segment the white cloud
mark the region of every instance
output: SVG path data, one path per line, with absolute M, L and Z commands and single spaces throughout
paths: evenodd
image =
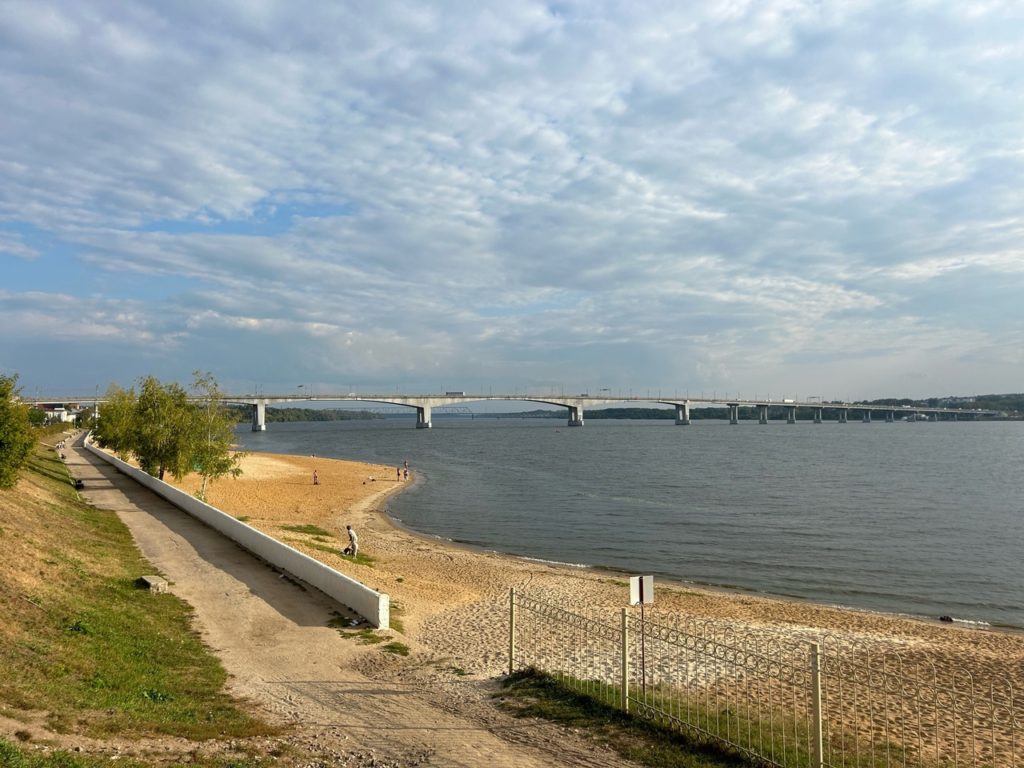
M 99 344 L 127 324 L 121 343 L 168 349 L 167 366 L 191 370 L 195 357 L 224 363 L 223 378 L 250 379 L 249 362 L 269 340 L 287 346 L 292 369 L 414 380 L 443 368 L 542 381 L 565 380 L 569 364 L 586 376 L 741 388 L 813 379 L 861 382 L 870 396 L 904 381 L 907 360 L 927 370 L 929 358 L 907 354 L 906 338 L 965 339 L 965 347 L 933 355 L 934 366 L 954 367 L 972 345 L 973 376 L 1008 381 L 995 353 L 1011 343 L 1008 323 L 979 321 L 977 307 L 1016 309 L 964 275 L 997 275 L 1022 287 L 1020 170 L 1024 129 L 1019 9 L 1013 5 L 818 3 L 799 0 L 626 6 L 610 3 L 397 6 L 339 3 L 298 10 L 283 2 L 147 5 L 94 2 L 7 3 L 0 26 L 0 249 L 17 268 L 0 296 L 0 314 L 17 334 Z M 77 329 L 66 328 L 72 311 L 37 299 L 57 272 L 62 294 L 82 301 L 87 315 Z M 959 287 L 960 315 L 927 291 Z M 827 357 L 837 349 L 858 359 L 858 374 Z

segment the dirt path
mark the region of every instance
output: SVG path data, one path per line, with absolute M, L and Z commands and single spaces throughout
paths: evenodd
M 230 692 L 248 699 L 267 720 L 291 726 L 281 740 L 318 756 L 311 765 L 370 766 L 458 766 L 486 768 L 548 766 L 631 766 L 611 753 L 550 724 L 515 719 L 499 711 L 487 700 L 492 683 L 442 675 L 437 664 L 419 654 L 403 660 L 345 638 L 326 625 L 339 606 L 322 594 L 294 582 L 88 453 L 79 441 L 65 451 L 71 475 L 85 482 L 84 498 L 96 506 L 115 511 L 131 531 L 144 555 L 172 584 L 171 590 L 195 608 L 195 624 L 206 642 L 222 660 L 230 676 Z

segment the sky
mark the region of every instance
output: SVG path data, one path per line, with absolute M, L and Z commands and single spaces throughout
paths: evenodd
M 1024 391 L 1024 6 L 1016 2 L 717 0 L 713 2 L 401 2 L 0 0 L 0 374 L 17 373 L 26 395 L 89 394 L 148 375 L 187 383 L 195 370 L 209 371 L 232 393 L 608 392 L 842 399 L 960 395 Z

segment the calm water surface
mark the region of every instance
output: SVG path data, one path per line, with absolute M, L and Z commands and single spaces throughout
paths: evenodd
M 679 428 L 669 421 L 588 421 L 584 428 L 568 428 L 562 420 L 439 418 L 431 430 L 414 430 L 412 420 L 269 424 L 267 433 L 238 432 L 245 450 L 324 456 L 398 465 L 407 459 L 421 481 L 390 502 L 393 515 L 415 530 L 498 551 L 548 560 L 609 567 L 705 585 L 727 586 L 860 608 L 1024 627 L 1024 423 L 739 424 L 703 421 Z

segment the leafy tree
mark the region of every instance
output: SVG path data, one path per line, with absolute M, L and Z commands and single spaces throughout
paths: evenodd
M 195 430 L 191 456 L 193 468 L 202 476 L 202 484 L 195 496 L 205 501 L 208 484 L 226 475 L 239 476 L 242 471 L 238 465 L 244 454 L 232 451 L 233 432 L 236 421 L 234 414 L 224 405 L 223 397 L 216 382 L 211 374 L 194 371 L 193 390 L 200 399 L 194 406 Z
M 96 425 L 95 415 L 94 410 L 91 408 L 84 408 L 75 415 L 75 423 L 78 428 L 88 430 L 94 429 Z
M 140 380 L 139 394 L 134 413 L 132 449 L 143 471 L 162 480 L 166 471 L 177 477 L 181 477 L 189 471 L 191 464 L 191 452 L 196 427 L 193 415 L 194 409 L 189 402 L 187 392 L 177 383 L 161 384 L 154 376 L 147 376 Z
M 29 409 L 19 398 L 20 392 L 17 387 L 17 375 L 9 376 L 0 375 L 0 488 L 10 488 L 16 483 L 19 470 L 26 460 L 35 442 L 35 437 L 30 420 Z
M 134 389 L 124 390 L 113 384 L 107 390 L 106 401 L 99 406 L 99 417 L 94 434 L 101 445 L 114 451 L 123 460 L 127 460 L 135 451 L 135 430 L 137 399 Z

